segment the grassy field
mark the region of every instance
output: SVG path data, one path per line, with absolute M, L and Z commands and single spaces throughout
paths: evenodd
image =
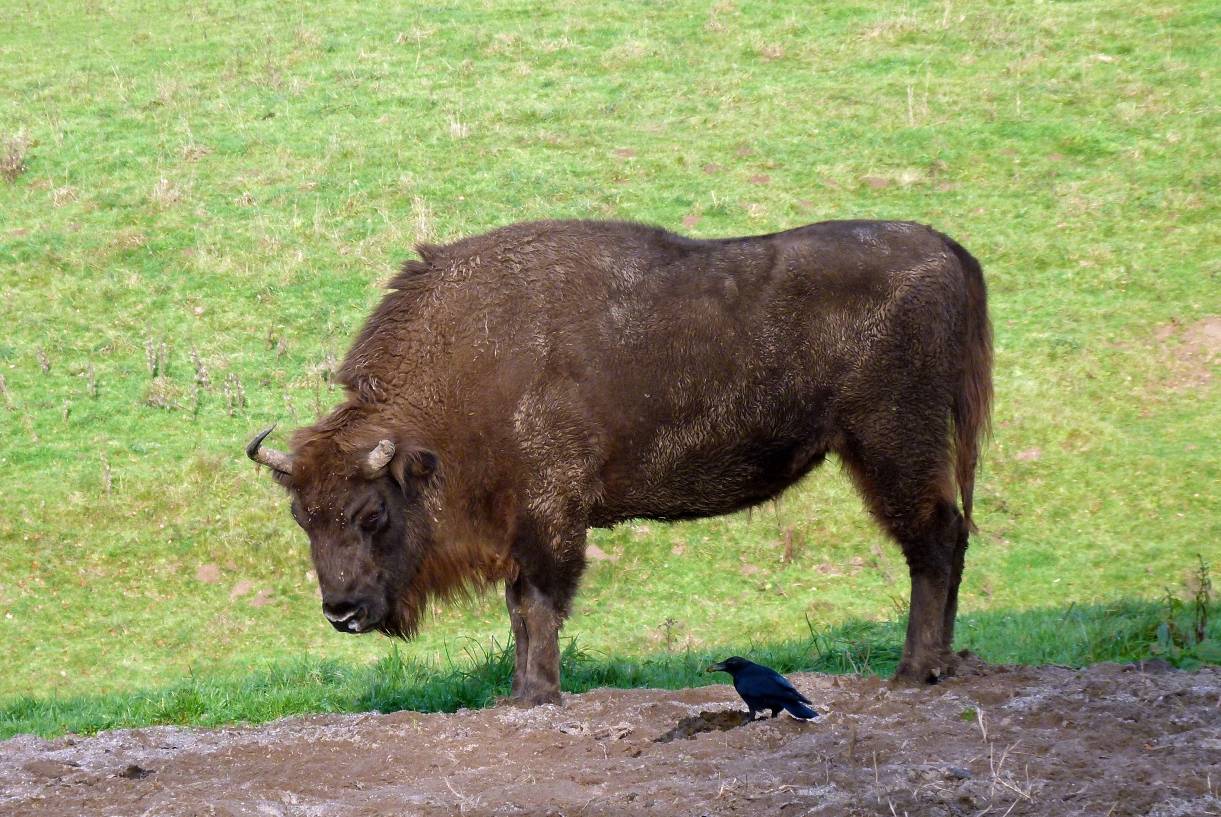
M 1168 615 L 1162 595 L 1191 596 L 1198 555 L 1221 564 L 1218 487 L 1221 417 L 1214 378 L 1221 323 L 1217 229 L 1218 129 L 1214 3 L 1057 2 L 751 3 L 438 3 L 434 5 L 116 2 L 45 4 L 0 0 L 0 445 L 0 720 L 4 733 L 166 720 L 196 722 L 427 701 L 440 708 L 487 700 L 508 626 L 496 597 L 438 610 L 416 643 L 339 636 L 322 618 L 306 547 L 278 488 L 241 455 L 246 438 L 267 423 L 305 424 L 338 400 L 328 378 L 388 278 L 418 240 L 445 240 L 529 217 L 611 217 L 648 221 L 701 236 L 765 233 L 831 217 L 905 218 L 927 222 L 957 238 L 985 264 L 996 334 L 995 434 L 976 491 L 977 536 L 964 581 L 962 642 L 992 660 L 1080 662 L 1147 655 Z M 870 522 L 845 477 L 830 464 L 775 504 L 736 516 L 680 525 L 634 524 L 591 536 L 604 558 L 594 559 L 570 623 L 572 688 L 594 681 L 689 683 L 702 656 L 753 650 L 786 666 L 887 668 L 908 592 L 903 559 Z M 457 688 L 482 671 L 469 696 Z

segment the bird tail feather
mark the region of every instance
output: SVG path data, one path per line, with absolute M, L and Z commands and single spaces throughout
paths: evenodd
M 811 719 L 817 717 L 817 713 L 809 707 L 797 702 L 785 703 L 784 707 L 790 714 L 797 718 L 804 719 Z

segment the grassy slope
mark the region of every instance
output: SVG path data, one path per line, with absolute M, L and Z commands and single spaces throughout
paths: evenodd
M 416 11 L 348 3 L 327 5 L 90 3 L 83 11 L 12 3 L 0 42 L 0 138 L 25 143 L 26 171 L 0 186 L 0 375 L 0 644 L 13 661 L 0 674 L 0 697 L 132 690 L 194 677 L 227 677 L 283 660 L 360 665 L 388 654 L 385 640 L 339 638 L 320 617 L 305 544 L 274 485 L 242 462 L 240 444 L 262 424 L 303 424 L 336 400 L 325 376 L 415 239 L 442 239 L 532 217 L 628 217 L 713 235 L 766 232 L 828 217 L 897 217 L 929 222 L 958 238 L 986 264 L 997 336 L 996 436 L 976 496 L 982 534 L 970 553 L 962 609 L 977 614 L 1152 596 L 1181 584 L 1198 551 L 1218 562 L 1218 405 L 1203 356 L 1182 329 L 1216 312 L 1217 121 L 1210 49 L 1218 15 L 1206 4 L 1082 3 L 858 3 L 816 9 L 773 3 L 673 3 L 650 9 L 602 4 L 435 5 Z M 618 653 L 801 641 L 813 623 L 893 618 L 907 591 L 903 560 L 868 521 L 846 481 L 832 465 L 772 506 L 748 515 L 673 526 L 629 525 L 592 538 L 614 560 L 594 563 L 568 629 L 585 648 Z M 441 611 L 409 654 L 427 660 L 507 630 L 495 598 Z M 167 366 L 154 380 L 145 357 L 164 342 Z M 780 563 L 787 528 L 800 546 L 792 563 Z M 217 565 L 219 581 L 197 580 L 200 565 Z M 247 404 L 228 409 L 239 383 Z M 199 386 L 192 351 L 208 371 Z

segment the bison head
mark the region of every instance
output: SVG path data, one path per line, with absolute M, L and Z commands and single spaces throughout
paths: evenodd
M 325 435 L 306 439 L 292 455 L 261 446 L 271 427 L 254 436 L 246 449 L 249 458 L 265 466 L 290 493 L 292 516 L 309 536 L 311 555 L 321 589 L 323 614 L 340 632 L 361 633 L 376 630 L 390 635 L 409 636 L 415 629 L 421 604 L 412 589 L 431 535 L 431 519 L 425 496 L 435 476 L 437 461 L 432 452 L 384 439 L 353 451 Z

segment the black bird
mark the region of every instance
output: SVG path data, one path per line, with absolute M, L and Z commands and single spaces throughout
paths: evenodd
M 707 667 L 706 672 L 727 672 L 732 676 L 735 689 L 749 707 L 749 720 L 754 721 L 756 711 L 771 710 L 771 718 L 775 718 L 781 709 L 787 710 L 794 718 L 809 719 L 817 717 L 817 713 L 805 704 L 813 703 L 801 694 L 786 678 L 768 667 L 757 664 L 740 657 L 735 656 Z

